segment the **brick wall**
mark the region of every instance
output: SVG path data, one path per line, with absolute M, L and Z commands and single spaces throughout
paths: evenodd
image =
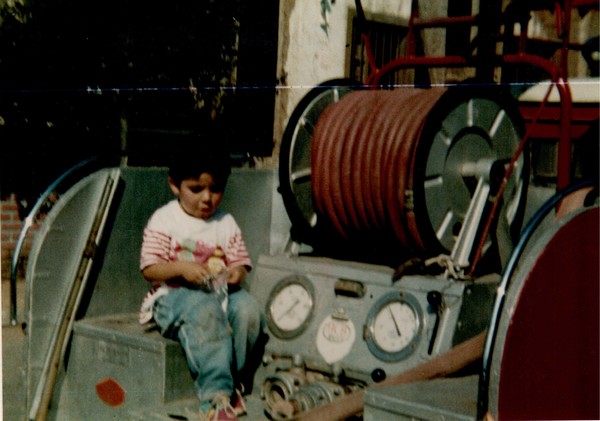
M 23 222 L 19 217 L 18 207 L 15 195 L 11 194 L 10 196 L 2 198 L 1 205 L 1 226 L 0 231 L 1 235 L 2 281 L 9 281 L 11 274 L 12 259 L 15 250 L 15 246 L 23 224 Z M 35 233 L 40 225 L 34 223 L 28 233 L 21 252 L 18 276 L 23 278 L 28 254 L 32 244 Z

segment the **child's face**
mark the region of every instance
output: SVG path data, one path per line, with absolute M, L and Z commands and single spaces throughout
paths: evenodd
M 174 183 L 172 179 L 169 179 L 169 184 L 174 194 L 179 197 L 179 201 L 181 206 L 186 213 L 196 218 L 207 219 L 211 217 L 216 211 L 223 197 L 223 191 L 215 191 L 215 181 L 213 176 L 208 173 L 202 173 L 198 179 L 192 178 L 186 179 L 178 186 Z

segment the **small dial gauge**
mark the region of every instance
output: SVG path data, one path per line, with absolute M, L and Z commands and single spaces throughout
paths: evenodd
M 365 331 L 367 344 L 372 353 L 378 358 L 385 361 L 398 361 L 407 357 L 414 351 L 420 338 L 421 326 L 421 316 L 417 300 L 412 295 L 401 292 L 393 292 L 384 296 L 374 305 L 369 314 Z
M 300 276 L 291 276 L 280 281 L 272 291 L 268 299 L 266 311 L 268 325 L 271 331 L 277 336 L 284 339 L 289 339 L 297 336 L 302 333 L 309 323 L 312 317 L 314 309 L 314 290 L 312 285 L 308 279 Z

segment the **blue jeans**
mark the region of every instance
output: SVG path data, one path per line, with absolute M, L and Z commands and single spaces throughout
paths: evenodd
M 234 376 L 243 370 L 248 362 L 248 356 L 252 354 L 260 339 L 264 325 L 262 313 L 256 300 L 246 290 L 242 289 L 230 294 L 226 314 L 223 310 L 219 301 L 211 294 L 199 289 L 182 288 L 171 288 L 168 294 L 159 298 L 154 305 L 154 318 L 163 336 L 174 339 L 178 339 L 182 346 L 194 381 L 197 395 L 201 402 L 210 400 L 218 393 L 232 394 L 234 387 Z

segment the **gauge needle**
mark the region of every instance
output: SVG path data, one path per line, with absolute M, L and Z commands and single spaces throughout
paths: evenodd
M 392 318 L 396 331 L 399 337 L 402 336 L 398 323 L 392 310 L 391 307 L 388 307 L 388 309 Z
M 300 299 L 296 298 L 292 305 L 283 313 L 276 319 L 279 320 L 280 320 L 292 311 L 295 307 L 300 301 Z

